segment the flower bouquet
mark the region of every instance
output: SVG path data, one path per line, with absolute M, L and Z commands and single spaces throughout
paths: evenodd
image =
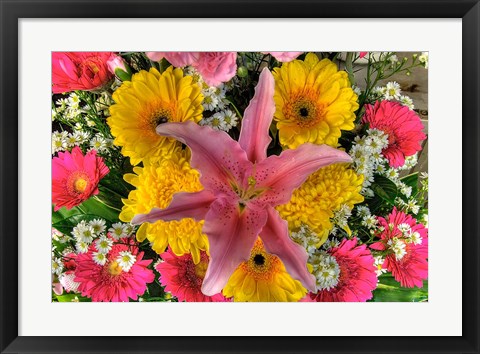
M 410 98 L 402 94 L 399 83 L 387 80 L 411 74 L 414 67 L 428 67 L 428 53 L 415 53 L 401 60 L 392 52 L 373 53 L 231 52 L 53 52 L 52 61 L 52 301 L 96 301 L 111 302 L 152 301 L 223 302 L 297 302 L 428 301 L 428 248 L 427 207 L 428 176 L 426 171 L 413 171 L 428 136 Z

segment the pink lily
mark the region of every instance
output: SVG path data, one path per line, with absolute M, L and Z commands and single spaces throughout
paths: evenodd
M 264 69 L 260 76 L 254 97 L 245 111 L 239 141 L 233 140 L 227 133 L 198 125 L 192 122 L 178 123 L 164 123 L 157 127 L 157 134 L 175 138 L 190 147 L 192 152 L 191 165 L 201 172 L 200 180 L 205 190 L 195 193 L 180 192 L 174 195 L 172 202 L 166 209 L 153 208 L 149 214 L 136 215 L 132 221 L 136 224 L 147 222 L 178 220 L 187 217 L 205 221 L 203 231 L 208 237 L 210 248 L 210 260 L 201 291 L 208 296 L 219 293 L 227 282 L 230 276 L 241 262 L 248 259 L 257 236 L 261 238 L 267 251 L 278 256 L 283 262 L 290 275 L 301 282 L 309 291 L 316 292 L 315 279 L 306 268 L 307 254 L 304 248 L 292 241 L 288 233 L 287 222 L 282 219 L 274 207 L 288 202 L 294 189 L 300 186 L 310 174 L 322 167 L 336 162 L 351 162 L 350 158 L 345 152 L 323 145 L 304 144 L 296 149 L 283 151 L 279 156 L 267 156 L 266 151 L 271 139 L 268 133 L 275 109 L 273 98 L 274 88 L 274 78 L 268 69 Z

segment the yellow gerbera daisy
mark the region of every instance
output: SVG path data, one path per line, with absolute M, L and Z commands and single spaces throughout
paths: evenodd
M 316 54 L 308 53 L 304 61 L 296 60 L 284 64 L 279 68 L 275 68 L 273 73 L 275 80 L 275 92 L 274 97 L 276 108 L 274 118 L 277 124 L 281 144 L 290 148 L 295 148 L 306 142 L 318 144 L 326 144 L 336 147 L 342 130 L 350 130 L 354 128 L 355 112 L 358 108 L 357 96 L 352 89 L 346 71 L 337 71 L 337 66 L 331 61 L 327 59 L 319 60 Z
M 203 189 L 199 179 L 199 173 L 189 165 L 189 151 L 176 148 L 171 154 L 155 164 L 146 164 L 143 168 L 135 167 L 132 174 L 125 174 L 124 179 L 137 188 L 129 193 L 128 199 L 123 199 L 124 206 L 119 216 L 121 221 L 128 222 L 137 214 L 148 213 L 153 207 L 166 208 L 170 203 L 174 193 L 182 191 L 187 192 L 196 192 Z M 160 220 L 152 224 L 148 223 L 142 224 L 137 232 L 137 240 L 141 242 L 147 238 L 152 244 L 152 249 L 158 253 L 164 252 L 168 244 L 176 255 L 180 256 L 190 252 L 195 263 L 200 262 L 200 250 L 208 251 L 208 243 L 207 236 L 201 232 L 203 223 L 190 218 L 185 218 L 179 221 L 164 221 Z
M 158 135 L 155 130 L 158 125 L 167 122 L 183 122 L 189 120 L 199 122 L 202 117 L 203 108 L 202 103 L 203 97 L 199 85 L 193 81 L 192 76 L 185 76 L 180 68 L 169 67 L 162 75 L 153 67 L 148 72 L 143 70 L 133 75 L 131 81 L 126 81 L 113 93 L 113 98 L 116 103 L 110 107 L 110 116 L 107 120 L 114 138 L 114 144 L 122 147 L 122 155 L 130 157 L 131 165 L 136 165 L 142 161 L 148 160 L 154 163 L 170 153 L 174 147 L 180 145 L 176 140 Z
M 264 248 L 262 241 L 258 238 L 251 252 L 250 260 L 241 263 L 232 275 L 222 292 L 226 298 L 233 297 L 234 302 L 294 302 L 303 298 L 307 291 L 303 287 L 299 281 L 293 279 L 287 272 L 282 262 L 277 256 L 267 253 Z
M 334 216 L 334 212 L 340 209 L 344 204 L 351 208 L 356 204 L 363 202 L 364 198 L 360 193 L 363 182 L 363 175 L 358 175 L 350 168 L 348 164 L 334 164 L 323 168 L 314 173 L 298 188 L 293 193 L 289 203 L 276 207 L 282 218 L 288 221 L 289 231 L 296 232 L 300 229 L 302 225 L 307 225 L 311 231 L 315 232 L 321 241 L 316 246 L 318 247 L 325 242 L 332 227 L 330 219 Z

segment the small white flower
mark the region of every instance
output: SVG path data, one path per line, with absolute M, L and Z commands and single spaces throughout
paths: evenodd
M 312 266 L 314 275 L 316 279 L 316 283 L 318 290 L 329 290 L 333 288 L 338 284 L 340 276 L 340 268 L 335 258 L 324 251 L 316 251 L 311 258 L 310 256 L 309 262 Z
M 124 238 L 129 236 L 126 229 L 126 225 L 122 223 L 116 223 L 112 225 L 112 227 L 108 230 L 111 234 L 111 236 L 117 240 L 121 239 L 119 238 Z
M 111 250 L 113 243 L 114 242 L 110 239 L 104 236 L 102 236 L 95 241 L 95 245 L 97 249 L 100 253 L 106 254 Z
M 66 109 L 68 104 L 68 100 L 64 98 L 60 98 L 54 103 L 57 105 L 56 109 L 58 113 L 62 113 Z
M 102 219 L 93 219 L 88 223 L 93 229 L 95 234 L 98 235 L 102 234 L 106 229 L 106 221 Z
M 361 224 L 366 227 L 370 229 L 375 228 L 375 227 L 378 223 L 378 222 L 377 218 L 373 215 L 368 215 L 370 216 L 364 216 L 362 219 Z
M 106 139 L 102 136 L 97 134 L 90 142 L 90 146 L 91 148 L 96 150 L 99 152 L 103 152 L 107 150 L 107 143 Z
M 368 206 L 358 206 L 357 205 L 356 210 L 357 215 L 363 218 L 371 215 L 370 208 L 369 210 Z
M 322 246 L 323 249 L 327 251 L 332 248 L 338 247 L 340 243 L 335 237 L 334 237 L 327 239 L 323 245 Z
M 126 251 L 121 251 L 118 256 L 116 260 L 117 262 L 121 267 L 123 271 L 128 272 L 134 264 L 136 261 L 136 259 L 130 252 Z
M 416 204 L 416 200 L 414 199 L 409 199 L 407 203 L 407 209 L 410 210 L 413 214 L 417 214 L 419 212 L 419 208 L 421 208 Z
M 398 62 L 398 58 L 397 55 L 394 54 L 390 56 L 389 59 L 388 59 L 391 64 L 394 64 Z
M 56 152 L 63 151 L 67 150 L 68 146 L 68 140 L 67 142 L 68 132 L 66 131 L 60 132 L 56 131 L 52 133 L 52 154 L 55 154 Z
M 385 99 L 388 100 L 396 99 L 397 101 L 400 97 L 401 89 L 400 90 L 400 86 L 397 82 L 393 81 L 395 82 L 388 82 L 386 86 L 386 90 L 384 96 Z
M 80 301 L 78 297 L 79 296 L 75 296 L 71 301 L 72 302 L 80 302 Z
M 429 58 L 429 53 L 427 52 L 422 52 L 422 53 L 418 58 L 420 62 L 421 63 L 422 63 L 426 70 L 427 68 L 428 70 Z
M 410 234 L 411 230 L 411 228 L 409 224 L 405 223 L 400 223 L 402 224 L 397 225 L 397 229 L 406 237 Z
M 75 235 L 77 239 L 77 241 L 82 242 L 88 243 L 88 244 L 92 242 L 95 235 L 95 232 L 92 226 L 88 225 L 85 225 L 78 229 L 76 234 Z
M 297 243 L 304 247 L 308 251 L 306 252 L 310 254 L 317 249 L 316 245 L 320 243 L 321 240 L 320 237 L 307 226 L 303 224 L 297 232 L 291 232 L 291 238 Z
M 408 242 L 411 242 L 417 245 L 422 243 L 422 238 L 420 234 L 416 231 L 412 232 L 408 235 Z
M 380 256 L 376 256 L 375 258 L 374 256 L 374 267 L 376 268 L 375 272 L 376 272 L 377 277 L 381 275 L 382 274 L 387 272 L 387 269 L 383 268 L 384 259 Z
M 89 244 L 85 242 L 79 241 L 81 242 L 77 242 L 75 246 L 77 251 L 77 253 L 84 253 L 88 252 Z
M 405 95 L 401 95 L 403 96 L 400 96 L 399 100 L 402 105 L 406 106 L 411 110 L 415 109 L 414 108 L 413 100 L 409 97 Z
M 223 111 L 225 127 L 226 127 L 226 131 L 227 131 L 236 126 L 237 126 L 238 122 L 238 118 L 234 112 L 228 109 L 224 111 Z
M 212 111 L 218 106 L 219 101 L 215 93 L 215 90 L 211 90 L 210 88 L 206 90 L 202 90 L 204 97 L 202 104 L 205 110 Z
M 67 103 L 68 107 L 75 109 L 78 109 L 80 106 L 80 97 L 74 92 L 72 92 L 69 96 L 67 100 Z
M 406 245 L 404 241 L 395 237 L 394 238 L 387 241 L 387 243 L 390 249 L 394 252 L 396 260 L 401 260 L 406 254 Z
M 362 93 L 361 89 L 358 86 L 354 85 L 353 84 L 352 89 L 357 96 L 360 96 Z
M 99 252 L 95 252 L 92 254 L 92 258 L 95 263 L 102 266 L 107 262 L 107 257 L 105 253 Z
M 52 274 L 56 274 L 59 277 L 63 270 L 63 263 L 61 259 L 60 258 L 56 258 L 52 260 L 52 265 L 51 270 L 52 268 Z

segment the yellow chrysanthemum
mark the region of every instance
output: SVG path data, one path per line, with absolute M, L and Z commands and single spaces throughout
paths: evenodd
M 232 275 L 229 280 L 223 291 L 224 296 L 229 297 L 233 297 L 234 302 L 294 302 L 303 298 L 307 291 L 303 287 L 299 281 L 293 279 L 287 272 L 282 262 L 277 256 L 267 253 L 264 248 L 261 240 L 258 238 L 251 252 L 250 260 L 241 263 Z
M 274 119 L 277 123 L 281 144 L 290 148 L 295 148 L 304 143 L 309 142 L 317 144 L 326 144 L 336 147 L 342 130 L 350 130 L 354 128 L 355 112 L 358 108 L 357 96 L 352 89 L 346 71 L 337 71 L 337 66 L 331 61 L 327 59 L 319 60 L 316 54 L 308 53 L 304 61 L 296 60 L 284 64 L 279 68 L 275 68 L 273 73 L 275 80 L 275 92 L 274 97 L 276 108 Z
M 315 232 L 320 239 L 318 247 L 325 242 L 333 225 L 330 220 L 333 216 L 335 211 L 339 210 L 344 204 L 351 208 L 356 204 L 363 202 L 364 198 L 360 193 L 363 182 L 363 175 L 358 175 L 346 164 L 334 164 L 323 168 L 314 173 L 298 188 L 293 193 L 289 203 L 276 207 L 283 219 L 287 220 L 289 228 L 291 232 L 296 232 L 300 229 L 302 225 L 307 225 L 311 231 Z
M 166 208 L 170 203 L 174 193 L 182 191 L 187 192 L 196 192 L 204 189 L 200 183 L 198 171 L 190 167 L 189 161 L 189 151 L 176 148 L 171 154 L 155 164 L 148 164 L 143 167 L 135 167 L 132 174 L 125 174 L 124 179 L 137 188 L 129 193 L 128 199 L 123 199 L 124 206 L 119 216 L 120 220 L 128 223 L 137 214 L 148 213 L 153 207 Z M 158 253 L 164 252 L 168 244 L 176 255 L 180 256 L 190 252 L 195 263 L 200 262 L 200 250 L 208 251 L 208 243 L 207 236 L 201 232 L 203 223 L 190 218 L 185 218 L 179 221 L 157 221 L 153 224 L 147 223 L 142 224 L 137 232 L 137 240 L 141 242 L 147 238 L 152 244 L 152 249 Z
M 159 136 L 155 130 L 158 125 L 167 122 L 182 122 L 190 120 L 197 122 L 201 121 L 203 109 L 202 103 L 203 97 L 198 84 L 194 83 L 191 76 L 185 76 L 180 68 L 169 67 L 164 73 L 160 74 L 156 69 L 152 68 L 148 72 L 143 70 L 133 75 L 131 81 L 126 81 L 113 93 L 113 98 L 116 103 L 110 107 L 110 116 L 107 120 L 114 138 L 114 144 L 122 147 L 122 155 L 130 157 L 131 165 L 136 165 L 142 161 L 154 163 L 170 153 L 179 144 L 175 139 Z

